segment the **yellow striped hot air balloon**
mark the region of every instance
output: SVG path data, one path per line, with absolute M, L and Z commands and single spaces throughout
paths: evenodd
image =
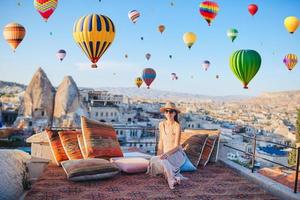
M 293 54 L 288 54 L 284 57 L 283 61 L 286 66 L 288 69 L 289 70 L 291 71 L 296 65 L 298 60 L 297 57 L 297 55 Z
M 89 14 L 91 15 L 84 16 L 75 22 L 73 29 L 73 37 L 75 41 L 80 47 L 84 52 L 93 64 L 92 63 L 92 68 L 97 68 L 96 64 L 100 58 L 110 46 L 114 40 L 115 34 L 115 27 L 112 21 L 109 17 L 103 15 L 93 14 Z
M 25 36 L 26 32 L 25 28 L 20 24 L 13 22 L 8 24 L 4 27 L 3 34 L 5 39 L 12 48 L 15 52 L 15 50 L 22 41 Z
M 137 77 L 135 80 L 135 83 L 138 88 L 140 88 L 140 87 L 143 83 L 143 81 L 141 77 Z

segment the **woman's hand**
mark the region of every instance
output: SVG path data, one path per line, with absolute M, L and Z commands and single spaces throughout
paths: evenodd
M 168 155 L 169 154 L 165 153 L 161 155 L 160 158 L 161 160 L 166 159 L 167 159 Z

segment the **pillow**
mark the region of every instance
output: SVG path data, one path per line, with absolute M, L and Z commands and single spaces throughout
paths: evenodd
M 87 117 L 81 116 L 81 121 L 83 137 L 85 147 L 87 156 L 89 158 L 101 158 L 108 159 L 112 157 L 123 157 L 123 154 L 121 150 L 120 145 L 118 141 L 116 133 L 113 127 L 104 123 L 103 123 L 85 118 Z
M 68 130 L 66 131 L 59 131 L 58 133 L 63 147 L 69 160 L 71 160 L 82 159 L 83 157 L 78 142 L 77 135 L 81 135 L 81 131 L 76 131 Z
M 46 129 L 47 137 L 49 141 L 50 147 L 54 158 L 57 165 L 60 166 L 60 162 L 66 160 L 68 160 L 68 158 L 62 145 L 60 138 L 58 134 L 58 131 Z
M 104 159 L 94 158 L 90 158 L 86 159 L 72 160 L 65 161 L 61 163 L 64 170 L 67 175 L 68 180 L 75 181 L 79 181 L 96 180 L 109 178 L 113 177 L 119 173 L 119 171 L 118 167 L 108 161 Z
M 181 138 L 180 142 L 187 156 L 193 165 L 196 167 L 198 166 L 202 153 L 204 147 L 207 139 L 208 134 L 202 134 L 186 132 L 184 132 L 181 134 Z
M 207 164 L 214 149 L 214 146 L 218 137 L 217 135 L 211 135 L 213 136 L 208 136 L 207 141 L 205 144 L 204 148 L 199 164 L 204 167 Z
M 189 172 L 196 171 L 197 169 L 191 162 L 187 156 L 185 162 L 180 168 L 180 171 L 183 172 Z
M 83 158 L 87 158 L 87 155 L 83 139 L 83 135 L 81 134 L 77 134 L 77 138 L 79 146 L 80 149 L 83 156 Z
M 149 162 L 147 159 L 141 158 L 128 158 L 120 157 L 118 158 L 111 158 L 110 161 L 118 166 L 121 171 L 128 173 L 135 173 L 146 172 L 149 164 Z

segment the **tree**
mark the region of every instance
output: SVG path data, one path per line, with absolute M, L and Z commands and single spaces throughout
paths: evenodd
M 297 142 L 298 143 L 300 143 L 300 109 L 297 109 L 297 113 L 296 130 L 296 145 L 295 143 L 291 146 L 296 147 Z M 288 158 L 288 162 L 289 166 L 293 166 L 296 165 L 297 151 L 294 149 L 289 153 Z

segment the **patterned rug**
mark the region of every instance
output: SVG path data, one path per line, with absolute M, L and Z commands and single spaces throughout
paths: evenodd
M 155 177 L 151 177 L 145 174 L 137 174 L 131 175 L 125 174 L 121 174 L 112 179 L 98 181 L 80 182 L 72 182 L 68 181 L 62 168 L 50 164 L 40 179 L 33 184 L 32 188 L 27 194 L 25 199 L 30 200 L 36 200 L 40 199 L 47 200 L 68 199 L 93 200 L 100 200 L 113 199 L 117 200 L 134 199 L 142 200 L 151 199 L 163 200 L 170 199 L 181 199 L 185 200 L 189 199 L 198 200 L 209 200 L 256 199 L 273 200 L 278 199 L 269 194 L 257 185 L 238 174 L 221 163 L 209 164 L 204 168 L 200 168 L 196 172 L 183 174 L 190 179 L 183 182 L 173 190 L 169 190 L 166 180 L 159 176 Z

